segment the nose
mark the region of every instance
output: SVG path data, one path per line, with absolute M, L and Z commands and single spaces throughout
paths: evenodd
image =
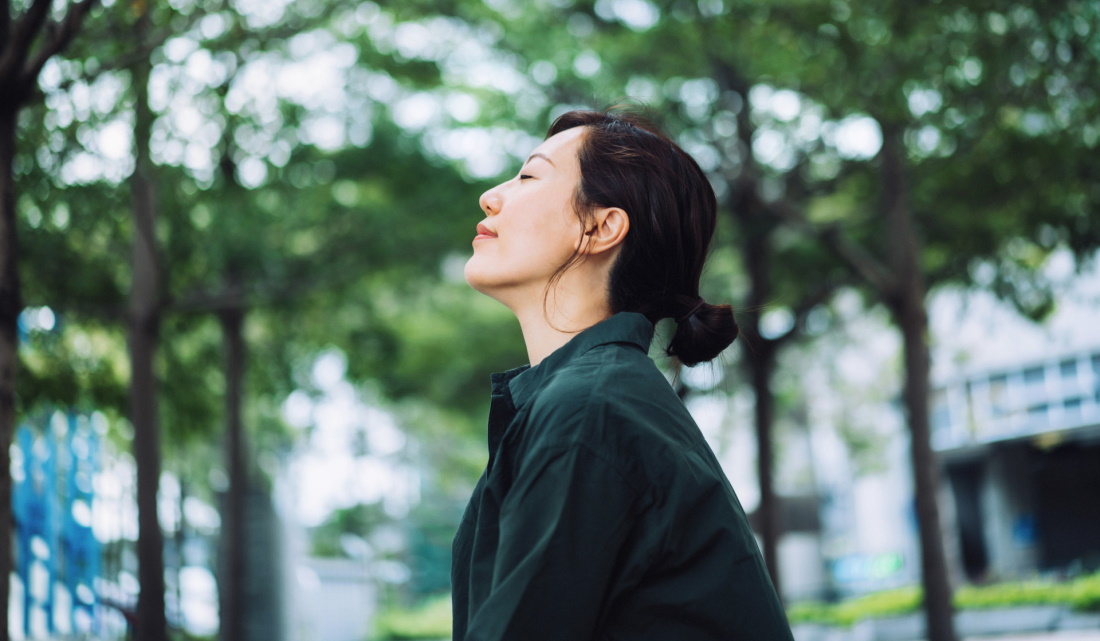
M 483 193 L 479 199 L 479 204 L 482 210 L 489 216 L 495 215 L 500 212 L 502 200 L 498 188 L 494 187 Z

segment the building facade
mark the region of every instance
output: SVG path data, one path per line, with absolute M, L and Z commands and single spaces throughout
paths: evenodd
M 967 578 L 974 581 L 1027 577 L 1039 574 L 1069 574 L 1100 569 L 1100 346 L 1056 353 L 1007 367 L 962 373 L 935 389 L 933 400 L 933 446 L 939 453 L 954 502 L 955 530 L 962 568 Z

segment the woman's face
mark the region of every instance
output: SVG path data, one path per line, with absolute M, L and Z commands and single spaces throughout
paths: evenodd
M 541 303 L 549 278 L 574 255 L 582 235 L 581 223 L 573 207 L 574 194 L 580 180 L 579 162 L 577 156 L 584 128 L 578 127 L 563 131 L 547 139 L 534 150 L 517 176 L 485 192 L 478 202 L 487 216 L 477 227 L 477 235 L 473 241 L 474 253 L 465 266 L 465 278 L 474 289 L 491 296 L 511 307 L 534 301 Z

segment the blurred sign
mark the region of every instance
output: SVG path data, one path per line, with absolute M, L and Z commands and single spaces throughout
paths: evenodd
M 900 573 L 904 567 L 904 556 L 899 553 L 886 553 L 882 554 L 862 555 L 852 555 L 841 557 L 832 562 L 832 572 L 834 579 L 837 583 L 850 583 L 870 581 L 879 581 L 891 578 Z
M 1031 514 L 1021 514 L 1016 517 L 1012 526 L 1012 541 L 1016 546 L 1025 548 L 1035 546 L 1038 540 L 1037 531 L 1037 525 L 1035 516 Z

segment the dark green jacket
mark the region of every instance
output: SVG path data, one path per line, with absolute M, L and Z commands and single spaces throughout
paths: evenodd
M 489 461 L 466 510 L 454 541 L 452 575 L 455 641 L 684 641 L 709 640 L 790 641 L 791 633 L 739 501 L 692 418 L 647 353 L 654 326 L 641 314 L 621 313 L 582 332 L 535 367 L 523 367 L 494 376 L 488 432 Z

